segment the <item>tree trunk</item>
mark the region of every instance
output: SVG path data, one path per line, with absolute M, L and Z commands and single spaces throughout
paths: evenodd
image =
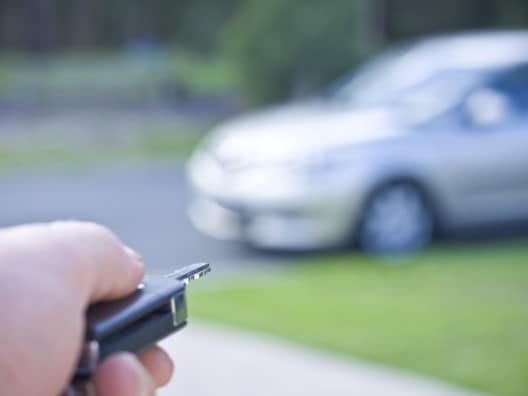
M 97 22 L 95 19 L 96 14 L 95 11 L 96 2 L 92 0 L 71 0 L 71 23 L 70 27 L 71 37 L 70 43 L 75 47 L 85 47 L 94 45 L 96 38 Z
M 54 0 L 26 0 L 26 23 L 22 25 L 27 31 L 26 40 L 28 48 L 40 52 L 45 52 L 57 47 L 57 36 L 56 32 L 57 20 L 57 9 Z

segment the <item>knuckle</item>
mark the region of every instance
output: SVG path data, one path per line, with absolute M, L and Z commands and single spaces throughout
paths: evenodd
M 113 232 L 108 228 L 100 224 L 92 222 L 83 222 L 82 225 L 82 230 L 88 235 L 96 239 L 99 239 L 111 242 L 116 242 L 117 238 Z
M 97 251 L 106 251 L 110 250 L 115 252 L 121 248 L 121 243 L 114 233 L 106 227 L 97 223 L 91 222 L 69 221 L 59 221 L 48 224 L 48 226 L 52 232 L 53 238 L 56 243 L 64 248 L 68 247 L 68 250 L 79 251 L 87 251 L 87 248 Z
M 117 241 L 117 238 L 110 229 L 100 224 L 93 222 L 69 221 L 57 221 L 50 223 L 50 226 L 61 235 L 84 239 L 111 241 Z

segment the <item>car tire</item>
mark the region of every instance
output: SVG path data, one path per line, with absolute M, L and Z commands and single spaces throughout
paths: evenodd
M 424 193 L 419 187 L 411 183 L 401 183 L 392 183 L 376 190 L 366 202 L 357 232 L 357 241 L 360 248 L 365 251 L 373 253 L 402 253 L 415 251 L 421 249 L 431 241 L 434 227 L 433 213 Z

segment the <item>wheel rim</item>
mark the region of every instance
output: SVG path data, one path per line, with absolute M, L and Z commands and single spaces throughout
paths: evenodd
M 409 185 L 397 185 L 383 189 L 373 197 L 366 209 L 362 223 L 360 235 L 360 243 L 364 249 L 369 251 L 384 252 L 416 250 L 424 245 L 431 239 L 432 229 L 432 216 L 423 196 L 417 188 Z

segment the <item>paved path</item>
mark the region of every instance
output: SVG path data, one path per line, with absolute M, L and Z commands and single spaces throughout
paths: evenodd
M 219 327 L 193 322 L 185 330 L 163 342 L 175 360 L 176 371 L 173 381 L 159 393 L 159 396 L 237 396 L 352 396 L 477 396 L 477 394 L 459 389 L 436 381 L 378 366 L 347 360 L 272 339 L 229 330 Z

